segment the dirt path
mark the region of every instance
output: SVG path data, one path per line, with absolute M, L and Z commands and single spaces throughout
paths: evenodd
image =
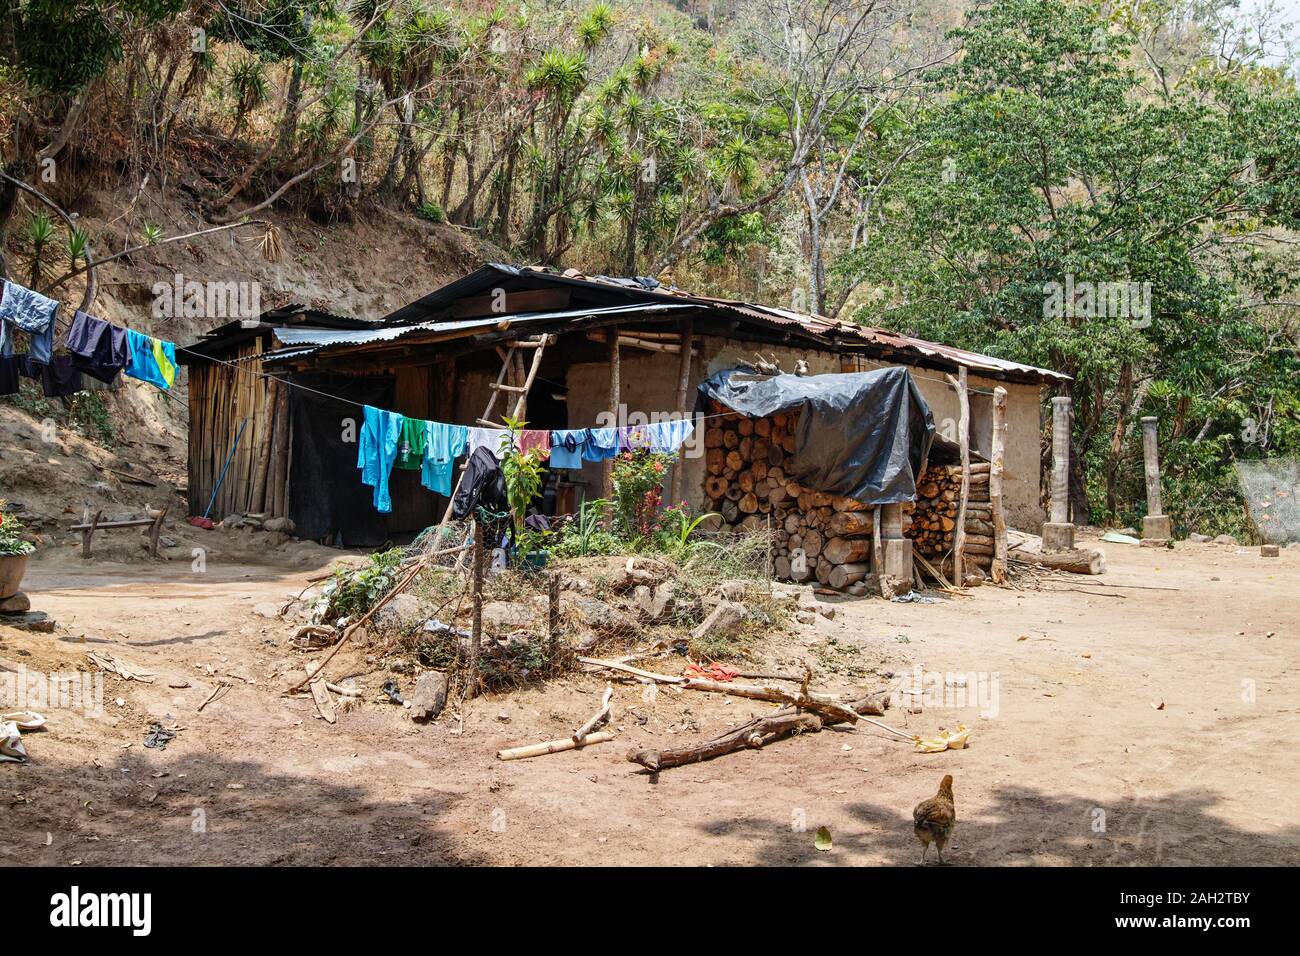
M 623 759 L 630 746 L 669 746 L 711 735 L 762 709 L 749 702 L 661 692 L 650 704 L 637 686 L 615 685 L 616 742 L 585 751 L 505 764 L 493 758 L 498 747 L 565 735 L 596 708 L 604 680 L 587 676 L 474 704 L 459 734 L 454 720 L 419 729 L 399 707 L 374 702 L 382 671 L 361 678 L 367 702 L 331 727 L 316 717 L 310 701 L 279 696 L 293 661 L 283 622 L 267 617 L 312 571 L 229 565 L 191 576 L 169 566 L 33 567 L 24 585 L 62 627 L 52 636 L 0 628 L 0 669 L 70 672 L 97 648 L 157 674 L 154 684 L 106 680 L 102 716 L 51 709 L 49 730 L 27 735 L 29 765 L 0 764 L 1 862 L 8 864 L 337 863 L 652 864 L 911 864 L 920 849 L 910 831 L 910 807 L 952 772 L 960 821 L 949 862 L 968 864 L 1293 864 L 1300 855 L 1300 824 L 1293 806 L 1297 783 L 1300 551 L 1262 560 L 1257 550 L 1192 544 L 1164 553 L 1114 545 L 1098 593 L 984 590 L 934 604 L 839 603 L 835 621 L 820 619 L 783 652 L 785 660 L 890 662 L 902 678 L 913 664 L 953 695 L 997 689 L 980 707 L 922 699 L 920 714 L 893 707 L 886 722 L 920 734 L 961 721 L 974 729 L 968 750 L 926 756 L 872 728 L 833 730 L 649 777 Z M 169 714 L 185 728 L 164 751 L 142 747 L 148 723 Z M 227 696 L 196 712 L 215 685 L 209 669 L 238 677 Z M 830 854 L 814 850 L 812 833 L 825 824 L 836 840 Z M 864 682 L 832 678 L 822 685 L 844 691 Z M 360 653 L 330 673 L 367 667 Z M 1126 590 L 1124 583 L 1178 590 Z

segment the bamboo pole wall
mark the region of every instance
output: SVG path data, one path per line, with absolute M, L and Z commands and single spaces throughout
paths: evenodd
M 189 507 L 192 514 L 203 515 L 242 424 L 247 420 L 225 477 L 211 509 L 210 517 L 218 521 L 231 514 L 260 514 L 270 517 L 286 516 L 288 503 L 290 429 L 288 387 L 275 379 L 262 376 L 262 344 L 259 339 L 245 346 L 227 360 L 237 366 L 213 362 L 192 364 L 189 379 L 190 430 L 189 453 Z

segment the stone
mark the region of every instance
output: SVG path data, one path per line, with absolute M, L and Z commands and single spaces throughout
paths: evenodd
M 51 633 L 55 630 L 56 624 L 55 620 L 48 617 L 46 613 L 38 611 L 29 611 L 24 613 L 12 614 L 6 614 L 0 618 L 0 624 L 24 630 L 42 633 Z
M 448 681 L 445 673 L 437 671 L 426 671 L 418 679 L 408 700 L 412 719 L 418 722 L 423 722 L 435 719 L 441 712 L 446 702 L 448 691 Z
M 1238 543 L 1236 539 L 1232 535 L 1224 534 L 1220 534 L 1213 539 L 1214 544 L 1236 546 Z
M 1141 547 L 1148 548 L 1161 548 L 1172 549 L 1174 545 L 1172 538 L 1150 538 L 1144 537 L 1139 542 Z
M 1276 544 L 1265 544 L 1260 547 L 1260 553 L 1261 557 L 1280 557 L 1280 547 Z
M 710 636 L 732 637 L 737 633 L 747 614 L 746 606 L 730 601 L 721 601 L 710 613 L 692 632 L 691 636 L 694 641 Z
M 744 581 L 729 580 L 721 583 L 717 588 L 715 593 L 720 599 L 734 601 L 739 601 L 744 599 L 747 591 L 747 585 Z
M 1164 541 L 1172 538 L 1172 526 L 1170 517 L 1166 515 L 1147 515 L 1142 520 L 1142 538 Z
M 913 579 L 913 560 L 912 541 L 908 539 L 887 539 L 882 542 L 883 546 L 883 573 L 888 579 L 895 594 L 910 593 Z
M 289 517 L 276 517 L 265 520 L 262 525 L 263 530 L 270 532 L 280 532 L 288 534 L 292 534 L 296 529 L 294 522 Z
M 1045 522 L 1042 528 L 1042 550 L 1049 553 L 1073 550 L 1075 527 L 1072 523 L 1063 523 Z
M 605 602 L 595 598 L 580 597 L 574 600 L 573 604 L 586 626 L 600 636 L 631 636 L 639 632 L 639 627 L 631 617 L 617 610 Z
M 482 610 L 484 624 L 499 627 L 509 627 L 514 628 L 526 626 L 532 623 L 534 615 L 533 609 L 528 605 L 523 603 L 499 601 L 485 604 Z
M 794 618 L 797 623 L 804 625 L 811 625 L 816 624 L 817 616 L 813 611 L 801 609 L 795 613 Z
M 29 611 L 31 607 L 31 603 L 27 594 L 21 590 L 11 596 L 0 601 L 0 613 L 20 613 Z
M 1188 541 L 1196 543 L 1207 543 L 1213 540 L 1210 536 L 1194 532 L 1193 532 L 1188 535 Z
M 672 582 L 667 582 L 653 589 L 645 585 L 638 585 L 634 590 L 632 599 L 637 608 L 639 615 L 648 622 L 656 622 L 666 617 L 673 601 L 674 591 L 674 586 Z
M 366 626 L 372 633 L 393 630 L 406 629 L 422 617 L 420 601 L 412 595 L 403 593 L 397 595 L 374 614 Z

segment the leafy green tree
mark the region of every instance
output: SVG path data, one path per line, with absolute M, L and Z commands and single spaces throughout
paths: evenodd
M 1171 441 L 1189 440 L 1187 422 L 1205 417 L 1204 441 L 1224 418 L 1226 399 L 1252 404 L 1296 375 L 1294 335 L 1269 335 L 1252 304 L 1276 302 L 1293 287 L 1295 258 L 1272 256 L 1277 231 L 1296 228 L 1300 156 L 1300 103 L 1291 84 L 1268 70 L 1199 71 L 1164 96 L 1149 96 L 1136 69 L 1128 35 L 1113 26 L 1100 5 L 1052 0 L 999 0 L 975 11 L 968 26 L 956 31 L 961 56 L 928 78 L 943 99 L 921 119 L 920 140 L 927 145 L 910 159 L 887 194 L 885 227 L 838 266 L 862 271 L 886 291 L 885 325 L 1058 369 L 1072 375 L 1075 418 L 1071 497 L 1076 520 L 1117 510 L 1117 474 L 1138 413 L 1165 395 L 1182 409 L 1168 429 Z M 880 325 L 879 310 L 862 310 L 861 319 Z

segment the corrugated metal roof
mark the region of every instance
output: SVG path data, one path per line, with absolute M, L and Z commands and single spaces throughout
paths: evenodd
M 831 339 L 843 346 L 852 348 L 854 338 L 866 345 L 966 366 L 972 370 L 1065 383 L 1071 381 L 1071 377 L 1062 373 L 975 352 L 881 329 L 766 305 L 694 294 L 672 287 L 668 287 L 649 277 L 632 279 L 585 275 L 573 269 L 558 274 L 539 267 L 523 267 L 492 263 L 451 285 L 465 288 L 491 280 L 491 271 L 516 276 L 533 275 L 564 284 L 577 284 L 614 289 L 664 300 L 674 300 L 731 312 L 779 327 L 796 327 L 813 336 Z M 441 297 L 452 288 L 448 286 L 427 296 L 419 302 Z
M 342 345 L 361 345 L 393 341 L 425 334 L 435 335 L 441 333 L 547 321 L 577 321 L 583 319 L 597 319 L 615 315 L 634 313 L 645 314 L 692 307 L 687 304 L 642 304 L 545 312 L 511 314 L 461 320 L 435 321 L 362 330 L 331 330 L 290 327 L 273 329 L 275 340 L 293 351 L 291 355 L 284 349 L 267 357 L 270 361 L 303 355 Z

